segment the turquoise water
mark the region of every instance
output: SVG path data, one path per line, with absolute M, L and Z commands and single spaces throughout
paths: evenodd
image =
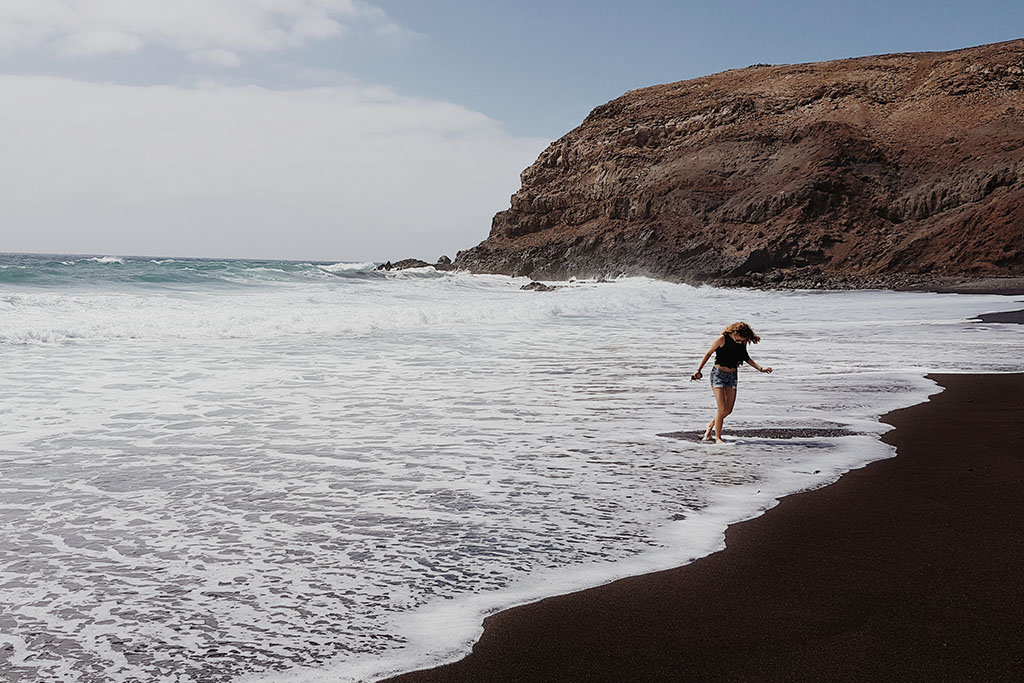
M 0 285 L 6 284 L 48 288 L 126 285 L 147 286 L 177 286 L 192 285 L 203 287 L 281 282 L 297 282 L 328 277 L 355 279 L 373 277 L 373 263 L 302 262 L 261 260 L 132 257 L 90 255 L 0 254 Z

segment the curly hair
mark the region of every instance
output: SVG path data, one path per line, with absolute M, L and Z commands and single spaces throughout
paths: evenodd
M 760 338 L 746 322 L 736 322 L 729 325 L 723 330 L 723 336 L 731 334 L 736 334 L 749 342 L 756 343 L 760 342 Z

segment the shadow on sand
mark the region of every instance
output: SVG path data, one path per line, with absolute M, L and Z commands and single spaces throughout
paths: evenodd
M 783 439 L 837 437 L 855 435 L 859 433 L 842 428 L 765 428 L 763 429 L 739 429 L 726 431 L 726 438 L 730 437 L 768 439 Z M 701 441 L 704 431 L 678 431 L 658 434 L 657 436 L 692 441 Z

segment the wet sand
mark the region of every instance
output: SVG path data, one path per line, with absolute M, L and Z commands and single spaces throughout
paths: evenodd
M 1018 324 L 1024 324 L 1024 310 L 1016 311 L 987 313 L 976 316 L 977 320 L 983 323 L 995 323 Z
M 783 428 L 723 430 L 726 440 L 733 439 L 803 439 L 827 437 L 837 437 L 857 434 L 857 432 L 838 427 L 827 427 L 825 428 Z M 691 441 L 703 441 L 704 431 L 678 431 L 658 434 L 656 436 Z
M 947 390 L 925 403 L 889 414 L 883 419 L 897 428 L 883 438 L 898 448 L 898 456 L 846 474 L 829 487 L 788 497 L 761 517 L 729 527 L 726 549 L 681 568 L 641 576 L 507 610 L 485 620 L 485 632 L 470 656 L 456 663 L 391 679 L 405 683 L 438 682 L 759 681 L 1020 681 L 1024 670 L 1024 375 L 934 375 Z
M 969 278 L 947 277 L 937 277 L 912 287 L 901 288 L 912 291 L 929 291 L 939 293 L 979 294 L 1016 295 L 1024 295 L 1024 277 L 979 277 Z

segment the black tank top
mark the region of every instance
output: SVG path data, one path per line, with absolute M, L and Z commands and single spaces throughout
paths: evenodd
M 715 364 L 728 368 L 736 369 L 740 363 L 749 360 L 745 344 L 735 342 L 729 334 L 724 335 L 725 343 L 716 350 Z

